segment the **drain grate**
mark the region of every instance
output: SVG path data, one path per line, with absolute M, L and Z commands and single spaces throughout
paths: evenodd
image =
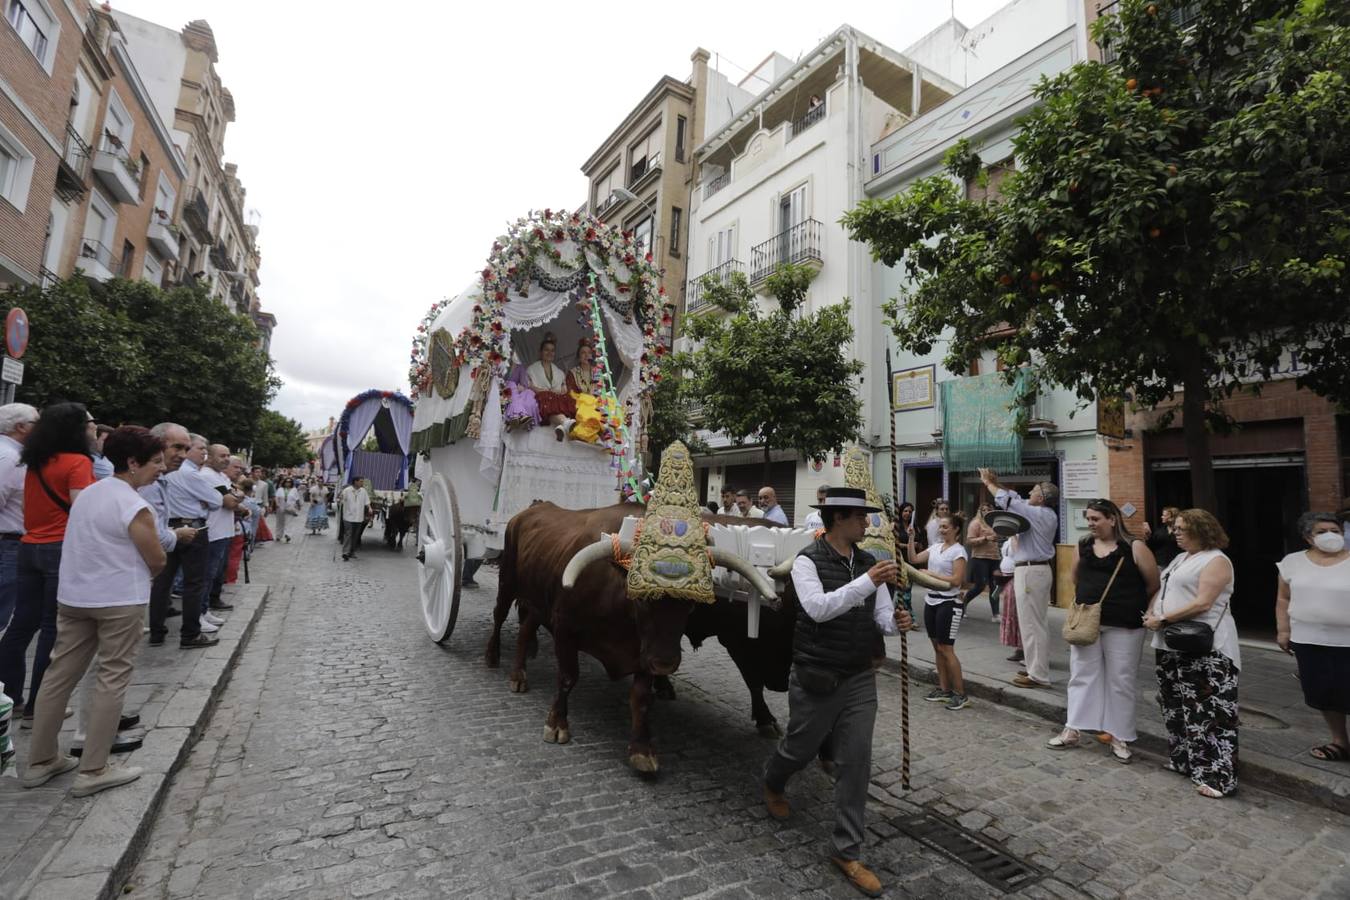
M 986 882 L 1006 893 L 1015 892 L 1043 878 L 1045 874 L 1041 869 L 1012 855 L 997 843 L 969 831 L 951 819 L 931 811 L 920 815 L 892 818 L 890 824 L 912 838 L 960 863 Z

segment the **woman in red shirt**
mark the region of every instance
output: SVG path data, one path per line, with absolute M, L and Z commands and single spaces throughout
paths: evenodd
M 62 548 L 69 510 L 80 491 L 94 482 L 91 451 L 96 437 L 96 423 L 82 403 L 58 403 L 45 408 L 24 446 L 20 460 L 27 466 L 24 490 L 24 533 L 18 553 L 16 606 L 10 626 L 0 640 L 0 680 L 15 703 L 15 721 L 19 720 L 18 710 L 24 710 L 23 728 L 30 726 L 41 681 L 57 636 L 58 580 Z M 38 639 L 29 691 L 24 692 L 27 650 L 35 633 Z

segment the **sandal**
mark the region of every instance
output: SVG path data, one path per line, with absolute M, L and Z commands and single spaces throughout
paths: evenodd
M 1126 742 L 1112 738 L 1109 742 L 1110 750 L 1115 759 L 1122 764 L 1130 764 L 1133 755 Z
M 1079 733 L 1073 729 L 1065 728 L 1059 735 L 1047 741 L 1047 745 L 1050 749 L 1059 750 L 1067 749 L 1079 746 Z
M 1225 794 L 1214 788 L 1204 784 L 1197 784 L 1196 789 L 1197 793 L 1204 797 L 1215 799 L 1225 798 Z
M 1350 761 L 1350 749 L 1335 743 L 1325 745 L 1313 748 L 1308 752 L 1317 760 L 1339 762 Z

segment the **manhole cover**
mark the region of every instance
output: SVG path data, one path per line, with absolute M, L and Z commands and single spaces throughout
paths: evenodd
M 1015 892 L 1043 878 L 1045 874 L 1041 869 L 1012 855 L 998 843 L 968 831 L 953 820 L 930 811 L 923 814 L 892 819 L 890 824 L 912 838 L 961 864 L 988 883 L 1006 893 Z

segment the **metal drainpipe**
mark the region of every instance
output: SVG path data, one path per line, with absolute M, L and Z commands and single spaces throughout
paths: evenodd
M 856 34 L 850 30 L 846 35 L 846 66 L 848 89 L 848 113 L 846 125 L 847 175 L 847 210 L 853 210 L 860 200 L 860 168 L 862 121 L 862 100 L 859 70 L 859 52 Z M 865 354 L 862 358 L 866 361 L 872 354 L 871 340 L 865 348 L 861 344 L 863 335 L 870 333 L 861 327 L 862 307 L 871 300 L 862 292 L 862 271 L 861 246 L 856 241 L 846 241 L 846 295 L 854 299 L 850 313 L 854 337 L 855 353 Z M 873 404 L 864 383 L 862 387 L 864 421 L 870 423 Z

